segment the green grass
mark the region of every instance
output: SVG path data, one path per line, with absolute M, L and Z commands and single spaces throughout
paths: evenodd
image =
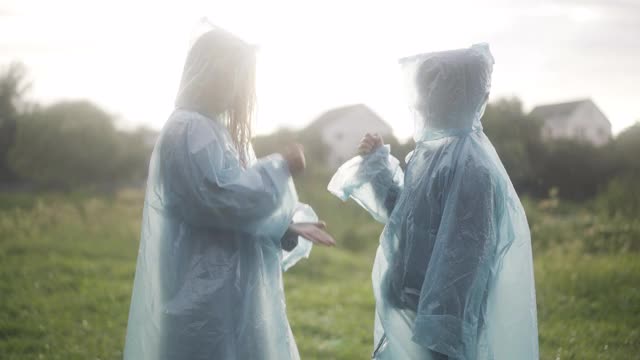
M 138 242 L 142 199 L 140 192 L 129 191 L 110 198 L 82 195 L 0 196 L 0 359 L 121 359 Z M 593 250 L 583 245 L 585 213 L 576 205 L 569 204 L 556 210 L 530 202 L 535 237 L 544 237 L 543 246 L 536 246 L 535 263 L 542 359 L 640 359 L 640 253 Z M 303 192 L 302 198 L 316 206 L 317 211 L 327 220 L 341 245 L 334 249 L 314 248 L 311 258 L 300 263 L 285 275 L 289 318 L 303 359 L 368 359 L 372 347 L 373 301 L 370 282 L 370 271 L 380 228 L 353 205 L 343 205 L 322 192 Z M 594 216 L 588 221 L 596 225 L 607 220 Z
M 558 252 L 538 256 L 535 260 L 541 359 L 640 359 L 640 260 L 640 255 L 586 255 L 564 254 Z

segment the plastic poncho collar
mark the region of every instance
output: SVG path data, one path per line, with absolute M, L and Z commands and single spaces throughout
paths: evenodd
M 501 162 L 489 140 L 483 133 L 480 121 L 489 90 L 493 59 L 486 45 L 477 45 L 470 48 L 415 56 L 402 61 L 408 86 L 409 102 L 416 117 L 416 147 L 409 159 L 405 174 L 385 146 L 364 157 L 358 156 L 340 167 L 327 188 L 342 199 L 352 198 L 385 225 L 376 256 L 372 277 L 376 306 L 376 324 L 374 332 L 374 359 L 433 359 L 443 355 L 453 359 L 533 360 L 538 358 L 536 306 L 530 235 L 524 210 Z

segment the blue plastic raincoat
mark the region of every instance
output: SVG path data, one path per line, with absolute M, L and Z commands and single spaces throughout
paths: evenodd
M 152 156 L 142 221 L 142 231 L 126 338 L 125 359 L 135 360 L 152 359 L 190 360 L 235 359 L 298 359 L 299 355 L 287 321 L 281 272 L 300 258 L 308 256 L 312 246 L 303 238 L 291 252 L 282 251 L 280 242 L 291 221 L 317 221 L 310 207 L 297 203 L 297 196 L 285 161 L 279 154 L 255 161 L 246 169 L 240 165 L 237 153 L 224 126 L 216 121 L 191 111 L 176 110 L 164 128 Z
M 299 355 L 286 317 L 282 272 L 310 253 L 311 243 L 301 237 L 292 251 L 283 251 L 281 240 L 291 222 L 308 222 L 318 220 L 311 208 L 297 202 L 297 196 L 286 161 L 278 154 L 257 160 L 250 146 L 240 154 L 226 126 L 227 113 L 206 117 L 207 109 L 230 101 L 235 88 L 247 81 L 233 76 L 244 73 L 231 71 L 241 61 L 251 61 L 252 48 L 220 29 L 206 34 L 196 42 L 186 61 L 175 110 L 165 125 L 158 139 L 151 158 L 143 214 L 141 237 L 128 323 L 124 356 L 126 360 L 236 360 L 254 359 L 277 360 L 299 359 Z
M 390 155 L 388 146 L 378 148 L 371 154 L 350 160 L 339 169 L 329 184 L 329 190 L 343 200 L 353 199 L 386 225 L 381 236 L 372 275 L 376 307 L 373 357 L 377 359 L 404 359 L 525 360 L 538 358 L 536 304 L 529 228 L 523 208 L 504 168 L 490 141 L 483 132 L 480 120 L 488 98 L 493 61 L 487 45 L 475 45 L 468 49 L 423 54 L 401 60 L 408 86 L 410 105 L 415 114 L 415 149 L 407 158 L 406 174 L 402 171 L 397 160 Z
M 257 160 L 252 148 L 238 149 L 225 125 L 229 118 L 227 112 L 209 116 L 211 108 L 220 108 L 231 101 L 235 92 L 248 82 L 238 64 L 246 63 L 251 71 L 254 48 L 221 29 L 215 29 L 199 37 L 187 56 L 174 111 L 162 130 L 151 156 L 142 221 L 142 230 L 124 353 L 125 360 L 213 360 L 248 359 L 287 360 L 300 358 L 285 312 L 282 272 L 310 253 L 311 243 L 300 237 L 295 247 L 283 246 L 282 238 L 291 222 L 317 221 L 317 217 L 309 206 L 297 202 L 297 196 L 286 161 L 278 154 Z

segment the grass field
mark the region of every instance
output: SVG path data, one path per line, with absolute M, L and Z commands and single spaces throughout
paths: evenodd
M 85 194 L 67 195 L 0 195 L 0 359 L 121 359 L 137 248 L 142 199 L 140 191 L 124 191 L 115 196 L 98 197 Z M 639 240 L 625 235 L 638 233 L 638 224 L 625 222 L 628 230 L 614 231 L 623 220 L 602 219 L 574 205 L 562 205 L 525 201 L 532 221 L 542 359 L 640 359 L 640 254 L 631 250 Z M 342 205 L 323 192 L 307 192 L 303 189 L 301 197 L 312 204 L 329 223 L 340 244 L 336 249 L 314 249 L 311 258 L 300 263 L 285 276 L 289 318 L 303 359 L 368 359 L 372 345 L 373 300 L 370 285 L 370 270 L 380 227 L 352 205 Z

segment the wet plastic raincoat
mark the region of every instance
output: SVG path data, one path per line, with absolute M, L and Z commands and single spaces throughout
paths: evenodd
M 249 147 L 248 166 L 243 166 L 236 148 L 220 117 L 210 118 L 192 110 L 177 108 L 161 131 L 151 159 L 143 214 L 141 238 L 128 323 L 124 358 L 130 360 L 227 360 L 262 359 L 277 360 L 298 359 L 299 355 L 286 317 L 282 275 L 282 271 L 309 254 L 312 244 L 302 238 L 291 252 L 282 251 L 281 240 L 291 221 L 305 222 L 318 220 L 311 208 L 297 202 L 297 195 L 285 160 L 278 154 L 257 160 Z M 216 75 L 216 57 L 191 63 L 196 69 L 185 70 L 181 93 L 193 95 L 203 90 L 199 79 Z
M 525 360 L 538 358 L 536 304 L 529 228 L 523 208 L 504 168 L 490 141 L 483 132 L 480 120 L 489 94 L 493 57 L 485 44 L 465 49 L 419 55 L 401 60 L 409 91 L 410 106 L 415 115 L 415 149 L 407 158 L 406 174 L 402 171 L 397 160 L 390 155 L 388 146 L 380 147 L 370 154 L 350 160 L 339 169 L 329 184 L 329 190 L 343 200 L 354 199 L 386 226 L 381 236 L 372 275 L 376 307 L 374 342 L 374 359 L 408 359 Z

